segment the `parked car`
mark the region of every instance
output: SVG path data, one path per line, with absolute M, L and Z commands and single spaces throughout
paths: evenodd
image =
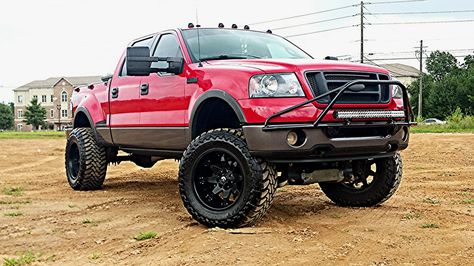
M 376 66 L 327 60 L 318 61 L 289 41 L 273 33 L 231 28 L 197 28 L 191 25 L 185 29 L 169 30 L 145 36 L 131 42 L 118 63 L 113 76 L 104 78 L 104 82 L 76 88 L 72 94 L 73 127 L 68 133 L 66 152 L 66 173 L 69 184 L 74 190 L 93 190 L 102 188 L 108 164 L 129 160 L 142 167 L 152 167 L 157 161 L 170 158 L 179 160 L 179 192 L 185 207 L 196 220 L 208 226 L 239 227 L 253 224 L 263 217 L 271 205 L 278 186 L 319 183 L 322 190 L 332 201 L 343 206 L 376 206 L 392 196 L 399 185 L 402 175 L 402 160 L 399 151 L 407 148 L 413 116 L 408 101 L 406 89 L 399 81 L 391 80 L 388 70 Z M 398 85 L 403 93 L 393 94 L 391 85 Z M 126 152 L 128 156 L 118 155 L 119 150 Z
M 432 124 L 436 124 L 441 125 L 446 124 L 446 121 L 443 121 L 439 119 L 435 118 L 430 118 L 426 119 L 421 123 L 430 125 Z

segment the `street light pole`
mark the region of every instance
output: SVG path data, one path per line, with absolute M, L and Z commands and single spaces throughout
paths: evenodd
M 57 104 L 56 103 L 56 107 L 58 115 L 58 131 L 62 130 L 61 129 L 61 103 Z M 59 101 L 60 100 L 56 97 L 54 97 L 53 100 L 55 102 Z
M 58 111 L 58 131 L 61 131 L 61 111 L 60 113 L 61 109 L 61 104 L 58 104 L 56 107 Z

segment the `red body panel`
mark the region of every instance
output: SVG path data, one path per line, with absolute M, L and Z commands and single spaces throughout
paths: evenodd
M 105 121 L 109 127 L 166 127 L 189 126 L 191 112 L 202 95 L 210 90 L 218 90 L 223 91 L 236 100 L 249 124 L 262 124 L 272 114 L 314 97 L 305 77 L 305 71 L 332 70 L 345 70 L 389 74 L 387 70 L 375 66 L 331 61 L 322 61 L 302 59 L 287 60 L 267 59 L 217 60 L 204 62 L 200 65 L 191 62 L 190 57 L 179 31 L 174 31 L 180 44 L 185 62 L 183 74 L 177 75 L 161 75 L 154 73 L 146 77 L 120 77 L 124 54 L 119 62 L 111 81 L 110 88 L 103 84 L 98 84 L 91 90 L 84 87 L 73 95 L 73 111 L 82 106 L 88 110 L 94 123 Z M 267 73 L 296 73 L 306 97 L 290 98 L 271 98 L 249 99 L 248 88 L 249 79 L 254 75 Z M 315 102 L 276 118 L 271 121 L 286 123 L 311 122 L 315 120 L 325 106 Z M 392 99 L 386 104 L 353 104 L 335 105 L 334 108 L 403 109 L 403 102 L 398 99 Z M 110 98 L 110 107 L 108 95 L 109 89 L 118 88 L 119 93 L 117 98 Z M 149 84 L 149 95 L 140 95 L 140 84 Z M 322 121 L 334 121 L 331 110 Z M 187 79 L 198 78 L 197 83 L 186 83 Z
M 154 73 L 146 77 L 142 77 L 142 84 L 148 84 L 149 88 L 149 94 L 140 96 L 140 106 L 141 110 L 140 115 L 140 126 L 144 127 L 185 126 L 184 118 L 187 110 L 187 106 L 184 100 L 184 93 L 186 82 L 185 74 L 177 75 L 162 75 Z

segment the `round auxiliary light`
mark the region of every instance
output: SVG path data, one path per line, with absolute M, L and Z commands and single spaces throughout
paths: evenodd
M 249 30 L 251 28 L 247 25 L 245 25 L 244 28 L 245 30 Z
M 224 24 L 223 23 L 219 23 L 218 26 L 218 28 L 224 28 Z
M 292 131 L 290 131 L 289 133 L 288 131 L 287 138 L 287 143 L 291 146 L 295 146 L 297 144 L 298 140 L 298 134 L 296 132 Z
M 237 29 L 239 27 L 235 24 L 232 24 L 231 28 L 233 29 Z
M 188 23 L 188 28 L 194 28 L 194 24 L 192 23 Z

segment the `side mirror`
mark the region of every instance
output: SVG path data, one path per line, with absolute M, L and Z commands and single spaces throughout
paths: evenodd
M 134 76 L 147 76 L 150 74 L 150 70 L 151 62 L 155 61 L 150 55 L 150 49 L 147 47 L 140 47 L 127 47 L 126 58 L 127 75 Z
M 181 74 L 183 72 L 184 60 L 183 58 L 168 58 L 168 71 L 165 72 L 171 73 L 177 75 Z
M 182 73 L 184 65 L 184 59 L 179 57 L 168 57 L 160 58 L 154 57 L 155 61 L 151 64 L 151 68 L 150 72 L 157 73 L 155 72 L 160 72 L 169 73 L 177 75 Z

